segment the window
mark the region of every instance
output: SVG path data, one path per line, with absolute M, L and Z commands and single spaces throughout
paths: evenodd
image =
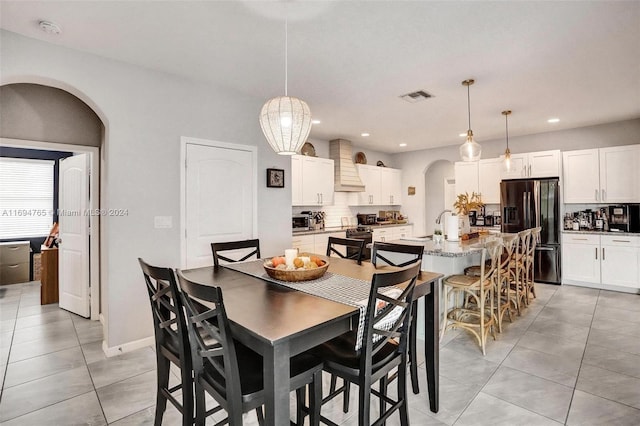
M 54 161 L 7 158 L 0 158 L 0 239 L 47 236 L 51 228 L 53 220 L 54 180 Z

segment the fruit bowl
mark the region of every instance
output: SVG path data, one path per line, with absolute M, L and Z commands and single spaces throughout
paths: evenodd
M 265 262 L 263 266 L 265 270 L 270 277 L 278 280 L 292 282 L 307 281 L 317 279 L 323 276 L 326 272 L 329 266 L 329 262 L 324 259 L 322 259 L 325 263 L 321 266 L 311 269 L 294 269 L 296 270 L 279 269 L 269 265 L 270 261 Z

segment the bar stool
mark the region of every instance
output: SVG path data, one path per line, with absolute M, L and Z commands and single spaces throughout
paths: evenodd
M 485 356 L 486 354 L 486 341 L 490 330 L 495 340 L 495 326 L 497 322 L 494 312 L 495 280 L 495 275 L 499 273 L 498 267 L 503 247 L 501 240 L 494 240 L 486 243 L 485 248 L 482 253 L 480 278 L 466 275 L 454 275 L 446 277 L 443 281 L 444 285 L 444 307 L 445 317 L 441 335 L 441 340 L 449 328 L 462 328 L 472 333 L 476 338 Z M 449 298 L 457 299 L 460 295 L 464 299 L 469 298 L 470 302 L 448 309 Z M 489 259 L 492 265 L 487 268 L 484 263 Z
M 531 299 L 536 298 L 535 289 L 534 271 L 535 271 L 534 265 L 535 263 L 535 251 L 537 244 L 540 240 L 541 227 L 537 227 L 532 229 L 531 233 L 530 242 L 527 259 L 527 268 L 526 291 L 526 303 L 529 304 Z
M 531 229 L 527 229 L 517 233 L 518 242 L 511 259 L 509 266 L 512 278 L 510 289 L 511 297 L 519 316 L 521 315 L 522 308 L 527 306 L 525 301 L 526 295 L 526 268 L 527 264 L 526 259 L 528 255 L 531 233 Z
M 515 281 L 515 270 L 510 267 L 512 260 L 517 249 L 519 240 L 517 234 L 503 234 L 502 238 L 503 248 L 503 252 L 500 258 L 499 265 L 499 272 L 496 287 L 497 314 L 499 332 L 502 332 L 502 323 L 505 314 L 508 314 L 509 321 L 513 322 L 511 305 L 512 307 L 511 288 L 511 283 Z

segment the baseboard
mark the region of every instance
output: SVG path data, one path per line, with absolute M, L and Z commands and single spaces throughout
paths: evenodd
M 103 351 L 107 357 L 111 357 L 119 355 L 124 353 L 129 352 L 148 346 L 153 346 L 155 343 L 154 337 L 152 336 L 146 338 L 130 342 L 120 345 L 112 347 L 108 347 L 106 341 L 103 340 L 102 345 Z
M 99 320 L 100 322 L 104 327 L 105 323 L 105 319 L 103 314 L 101 312 L 99 315 Z

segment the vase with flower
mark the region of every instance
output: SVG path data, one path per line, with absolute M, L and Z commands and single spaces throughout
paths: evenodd
M 476 210 L 484 206 L 484 204 L 481 199 L 481 195 L 473 191 L 470 197 L 466 192 L 463 194 L 458 194 L 456 201 L 453 206 L 456 210 L 459 220 L 460 235 L 467 234 L 470 232 L 469 212 L 472 210 Z

